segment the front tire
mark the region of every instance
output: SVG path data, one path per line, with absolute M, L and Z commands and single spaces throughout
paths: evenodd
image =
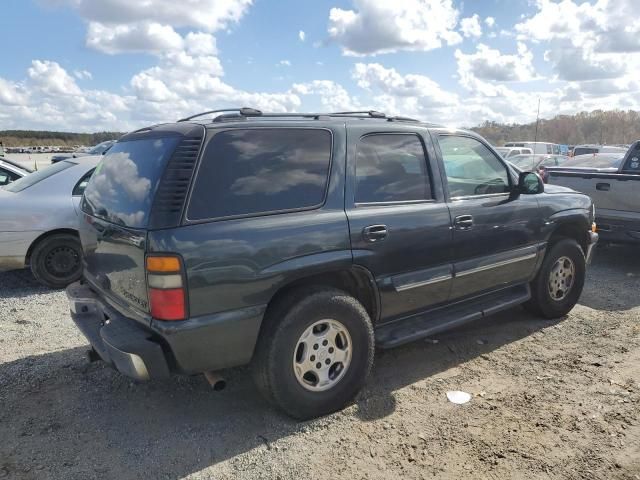
M 82 272 L 82 253 L 80 241 L 76 236 L 69 234 L 55 234 L 44 238 L 37 243 L 32 252 L 30 262 L 32 272 L 37 281 L 52 289 L 60 289 L 80 279 Z
M 577 302 L 583 290 L 586 272 L 586 264 L 584 252 L 575 240 L 569 239 L 563 239 L 552 245 L 546 254 L 540 269 L 531 284 L 532 298 L 524 306 L 528 310 L 547 319 L 552 319 L 562 317 L 571 311 Z
M 294 418 L 304 420 L 334 412 L 346 406 L 363 387 L 371 370 L 374 356 L 374 335 L 370 318 L 363 306 L 353 297 L 339 290 L 324 288 L 312 288 L 297 291 L 269 311 L 262 329 L 252 364 L 253 373 L 259 390 L 272 403 Z

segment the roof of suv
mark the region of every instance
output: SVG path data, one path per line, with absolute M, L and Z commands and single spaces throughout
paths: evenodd
M 442 125 L 422 121 L 406 117 L 394 116 L 388 116 L 382 112 L 370 111 L 323 113 L 264 113 L 258 110 L 250 108 L 235 108 L 231 109 L 212 110 L 181 119 L 174 123 L 159 124 L 137 130 L 124 135 L 120 140 L 131 140 L 143 135 L 148 138 L 148 134 L 152 132 L 157 135 L 177 134 L 188 135 L 196 125 L 214 129 L 222 124 L 235 124 L 249 122 L 253 123 L 300 122 L 306 123 L 315 121 L 336 122 L 342 123 L 349 122 L 365 122 L 378 125 L 382 122 L 390 122 L 414 125 L 430 128 L 447 128 Z M 205 115 L 210 118 L 202 119 Z

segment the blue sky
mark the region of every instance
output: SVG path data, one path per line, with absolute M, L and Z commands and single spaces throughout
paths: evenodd
M 0 24 L 5 42 L 0 70 L 0 128 L 42 128 L 73 131 L 126 130 L 211 108 L 244 105 L 275 111 L 300 111 L 373 108 L 442 123 L 470 126 L 486 121 L 523 122 L 534 120 L 538 97 L 543 116 L 603 108 L 637 108 L 640 86 L 633 73 L 639 64 L 640 28 L 630 20 L 636 16 L 633 0 L 602 0 L 578 3 L 571 0 L 490 0 L 461 2 L 453 0 L 338 0 L 332 1 L 242 0 L 5 0 Z

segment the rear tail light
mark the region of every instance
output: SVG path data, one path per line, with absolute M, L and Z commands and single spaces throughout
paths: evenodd
M 146 258 L 147 283 L 149 292 L 150 312 L 153 318 L 160 320 L 173 321 L 186 319 L 186 291 L 183 278 L 182 263 L 179 257 L 171 255 L 165 255 L 163 256 L 150 256 Z

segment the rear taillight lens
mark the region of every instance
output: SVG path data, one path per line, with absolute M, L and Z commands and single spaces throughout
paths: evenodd
M 183 278 L 182 263 L 179 257 L 163 255 L 165 256 L 150 256 L 146 258 L 147 281 L 149 294 L 150 312 L 153 318 L 160 320 L 173 321 L 186 319 L 187 314 L 186 309 L 186 293 Z

